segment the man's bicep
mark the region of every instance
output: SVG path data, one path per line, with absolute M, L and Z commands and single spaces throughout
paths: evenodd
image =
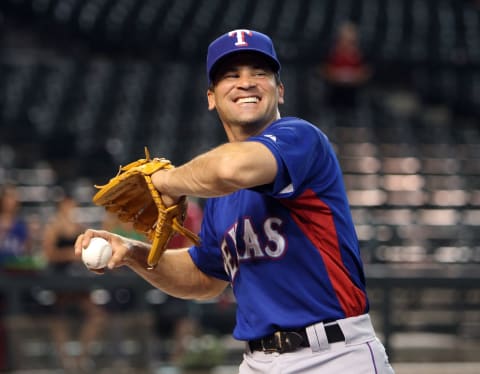
M 274 155 L 268 147 L 260 142 L 253 141 L 249 142 L 245 142 L 244 145 L 246 149 L 245 156 L 246 166 L 243 172 L 245 173 L 245 187 L 251 187 L 269 184 L 273 182 L 277 173 L 278 167 L 277 161 Z

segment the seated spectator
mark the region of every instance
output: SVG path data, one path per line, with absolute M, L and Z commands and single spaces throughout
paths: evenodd
M 2 269 L 7 269 L 14 266 L 16 261 L 20 258 L 30 253 L 30 239 L 28 231 L 28 225 L 20 215 L 19 209 L 20 203 L 17 187 L 13 184 L 6 184 L 0 187 L 0 265 Z
M 20 258 L 30 253 L 30 240 L 27 223 L 23 219 L 20 214 L 20 203 L 18 191 L 16 185 L 8 183 L 0 186 L 0 270 L 7 271 L 14 269 L 16 264 Z M 0 319 L 0 371 L 7 370 L 9 365 L 8 360 L 7 347 L 7 336 L 5 327 L 2 319 Z M 5 302 L 0 294 L 0 315 L 2 314 Z
M 66 370 L 92 370 L 93 361 L 89 359 L 89 348 L 101 332 L 106 317 L 105 310 L 100 306 L 92 302 L 90 295 L 90 291 L 86 289 L 81 291 L 55 291 L 57 299 L 54 308 L 55 317 L 52 329 L 52 335 L 55 342 L 57 351 L 62 367 Z M 56 212 L 46 225 L 43 246 L 45 256 L 48 263 L 48 269 L 59 278 L 72 276 L 72 273 L 84 270 L 84 265 L 74 255 L 73 251 L 75 239 L 84 229 L 83 225 L 79 223 L 76 213 L 77 203 L 73 197 L 65 196 L 58 203 Z M 79 339 L 79 350 L 75 352 L 68 351 L 66 342 Z M 78 318 L 82 320 L 76 324 L 79 328 L 79 336 L 72 336 L 70 323 Z

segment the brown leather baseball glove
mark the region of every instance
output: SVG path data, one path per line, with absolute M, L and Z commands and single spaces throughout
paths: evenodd
M 151 179 L 151 175 L 158 170 L 175 168 L 170 161 L 164 158 L 151 158 L 148 150 L 145 146 L 145 159 L 140 159 L 120 168 L 119 173 L 103 186 L 94 186 L 100 190 L 93 196 L 93 201 L 96 205 L 104 206 L 107 211 L 114 213 L 122 222 L 132 222 L 135 230 L 146 235 L 151 243 L 151 249 L 147 261 L 149 267 L 154 268 L 174 234 L 178 233 L 186 237 L 196 244 L 200 241 L 198 236 L 183 226 L 187 208 L 186 198 L 182 197 L 178 203 L 170 207 L 166 207 L 158 191 L 154 186 Z

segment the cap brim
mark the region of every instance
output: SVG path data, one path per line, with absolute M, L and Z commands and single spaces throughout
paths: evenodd
M 224 62 L 227 57 L 242 53 L 249 52 L 255 53 L 261 55 L 271 66 L 273 72 L 277 73 L 280 69 L 280 65 L 278 61 L 277 61 L 271 56 L 260 49 L 254 48 L 244 48 L 240 50 L 238 49 L 228 51 L 218 56 L 217 60 L 211 67 L 209 73 L 209 78 L 211 83 L 215 74 L 222 62 Z

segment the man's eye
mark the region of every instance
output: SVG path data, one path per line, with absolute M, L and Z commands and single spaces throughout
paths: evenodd
M 235 78 L 239 75 L 237 74 L 232 72 L 230 73 L 226 73 L 224 76 L 224 78 Z
M 257 76 L 266 76 L 266 72 L 264 71 L 258 71 L 254 74 Z

